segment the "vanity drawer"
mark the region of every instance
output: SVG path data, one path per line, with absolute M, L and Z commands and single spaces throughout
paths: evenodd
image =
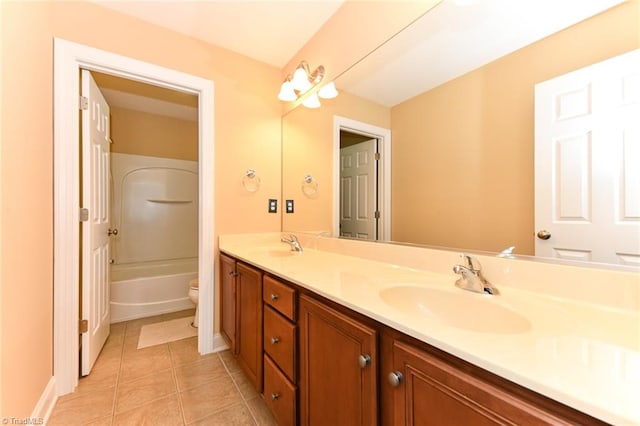
M 264 334 L 263 332 L 264 339 L 263 343 L 264 351 L 269 355 L 292 382 L 296 382 L 295 365 L 296 331 L 297 327 L 268 306 L 265 306 L 263 316 Z
M 263 299 L 264 303 L 268 304 L 291 320 L 295 322 L 295 290 L 287 285 L 269 276 L 265 276 L 263 279 Z
M 275 418 L 278 426 L 292 426 L 296 424 L 296 388 L 280 371 L 269 357 L 265 354 L 264 359 L 264 400 Z

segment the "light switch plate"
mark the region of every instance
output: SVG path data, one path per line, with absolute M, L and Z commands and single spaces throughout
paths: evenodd
M 269 213 L 277 213 L 277 199 L 269 199 L 268 210 Z
M 286 212 L 287 214 L 294 213 L 294 200 L 286 200 L 285 203 Z

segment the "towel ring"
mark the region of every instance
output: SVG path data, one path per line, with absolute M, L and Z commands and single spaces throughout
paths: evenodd
M 251 192 L 255 192 L 259 189 L 261 181 L 254 169 L 248 169 L 242 179 L 242 184 L 246 191 Z
M 304 177 L 302 184 L 302 190 L 305 195 L 309 197 L 314 196 L 317 192 L 318 188 L 318 184 L 310 174 L 309 174 Z

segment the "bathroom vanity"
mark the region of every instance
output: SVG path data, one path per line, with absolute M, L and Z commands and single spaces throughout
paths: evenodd
M 244 235 L 220 237 L 222 332 L 257 391 L 261 393 L 279 424 L 397 424 L 632 424 L 640 419 L 631 394 L 640 390 L 633 364 L 638 361 L 638 348 L 606 352 L 594 343 L 586 347 L 573 323 L 584 315 L 600 315 L 578 306 L 500 285 L 501 296 L 473 294 L 454 287 L 455 275 L 421 270 L 375 260 L 376 254 L 369 252 L 364 258 L 339 254 L 355 242 L 326 238 L 322 250 L 310 248 L 320 239 L 303 240 L 304 253 L 293 252 L 277 239 Z M 597 371 L 599 362 L 623 364 L 630 377 L 599 377 L 614 370 Z M 637 312 L 611 316 L 611 321 L 637 321 Z M 592 362 L 585 371 L 570 365 L 590 356 Z M 598 383 L 592 390 L 584 387 Z

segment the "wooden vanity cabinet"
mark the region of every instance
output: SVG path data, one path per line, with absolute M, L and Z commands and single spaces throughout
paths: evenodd
M 606 423 L 512 382 L 300 287 L 286 283 L 221 253 L 222 332 L 234 351 L 240 364 L 260 393 L 264 379 L 264 399 L 280 426 L 301 425 L 461 425 L 602 425 Z
M 382 389 L 381 394 L 382 425 L 472 425 L 476 426 L 491 425 L 604 425 L 600 421 L 521 387 L 447 354 L 442 353 L 434 348 L 428 349 L 383 335 L 382 340 L 383 357 L 381 372 Z
M 263 303 L 264 333 L 263 337 L 264 357 L 264 399 L 279 426 L 293 426 L 297 424 L 297 348 L 296 299 L 296 290 L 287 284 L 265 274 L 263 278 Z
M 221 331 L 235 356 L 239 364 L 246 374 L 248 379 L 258 392 L 262 392 L 263 373 L 262 344 L 262 271 L 238 261 L 221 253 L 220 257 L 221 309 Z
M 376 330 L 315 299 L 302 294 L 299 299 L 300 355 L 300 425 L 376 425 L 378 421 L 377 376 L 377 334 Z
M 221 313 L 221 334 L 229 346 L 232 353 L 236 354 L 236 325 L 237 321 L 236 314 L 236 260 L 228 256 L 220 253 L 220 285 L 221 301 L 220 305 Z

